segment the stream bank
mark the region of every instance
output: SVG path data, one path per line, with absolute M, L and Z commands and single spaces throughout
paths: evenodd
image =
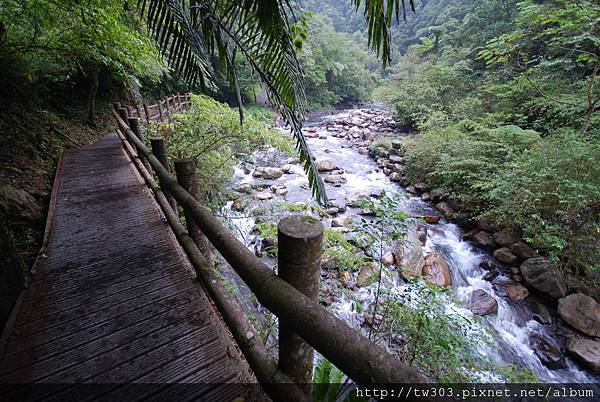
M 378 292 L 377 269 L 382 268 L 382 285 L 386 294 L 400 296 L 412 292 L 411 279 L 425 277 L 429 282 L 452 289 L 447 308 L 460 317 L 469 320 L 479 317 L 473 331 L 490 328 L 495 347 L 481 346 L 479 352 L 490 356 L 498 365 L 513 364 L 529 369 L 543 382 L 592 382 L 598 380 L 591 371 L 598 360 L 593 333 L 578 331 L 564 324 L 567 310 L 576 311 L 580 303 L 595 306 L 577 296 L 567 296 L 559 320 L 554 303 L 544 297 L 543 289 L 551 289 L 552 276 L 538 276 L 545 266 L 521 240 L 495 233 L 485 222 L 464 222 L 474 227 L 465 232 L 448 218 L 461 222 L 460 208 L 448 197 L 419 183 L 404 189 L 401 185 L 408 185 L 403 175 L 403 150 L 402 137 L 392 115 L 382 108 L 372 107 L 312 116 L 306 125 L 305 133 L 325 182 L 331 205 L 323 210 L 312 204 L 307 181 L 297 158 L 283 155 L 273 150 L 255 152 L 248 162 L 241 163 L 236 170 L 234 188 L 238 194 L 222 211 L 235 225 L 241 239 L 258 254 L 275 266 L 275 260 L 270 257 L 276 243 L 273 225 L 280 217 L 293 212 L 311 213 L 321 218 L 330 233 L 339 233 L 352 242 L 356 222 L 373 218 L 358 200 L 378 200 L 383 194 L 397 200 L 395 206 L 408 216 L 404 239 L 400 242 L 387 242 L 379 254 L 357 247 L 355 252 L 367 262 L 357 269 L 343 269 L 336 258 L 323 258 L 321 302 L 351 325 L 368 334 L 384 320 L 382 312 L 372 311 Z M 499 380 L 491 373 L 486 373 L 480 380 Z M 492 247 L 479 241 L 489 239 L 502 247 Z M 389 337 L 385 346 L 393 352 L 395 348 Z M 561 297 L 565 295 L 560 284 L 555 284 Z

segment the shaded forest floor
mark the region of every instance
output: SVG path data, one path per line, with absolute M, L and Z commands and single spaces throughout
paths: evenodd
M 0 316 L 0 326 L 4 325 L 15 299 L 24 285 L 25 278 L 40 248 L 42 242 L 47 210 L 57 163 L 62 152 L 66 149 L 94 142 L 97 138 L 111 130 L 114 124 L 110 115 L 110 99 L 99 99 L 97 105 L 98 114 L 95 127 L 86 124 L 86 99 L 65 95 L 63 96 L 33 101 L 24 97 L 19 98 L 7 96 L 0 100 Z

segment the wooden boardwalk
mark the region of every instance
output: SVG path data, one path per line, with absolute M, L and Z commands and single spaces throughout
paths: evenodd
M 190 265 L 156 204 L 124 152 L 117 134 L 110 134 L 91 146 L 66 151 L 58 169 L 49 221 L 50 232 L 44 253 L 35 264 L 31 282 L 18 303 L 2 338 L 0 368 L 0 383 L 47 383 L 68 385 L 78 383 L 212 383 L 199 389 L 202 395 L 212 394 L 209 400 L 232 400 L 244 387 L 235 384 L 247 379 L 246 367 L 203 291 L 193 276 Z M 141 398 L 144 392 L 161 392 L 155 387 L 136 389 L 134 399 Z M 217 383 L 232 383 L 230 387 L 216 386 Z

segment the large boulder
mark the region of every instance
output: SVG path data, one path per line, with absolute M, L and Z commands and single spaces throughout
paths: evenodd
M 507 264 L 513 264 L 517 262 L 518 261 L 518 257 L 513 254 L 507 247 L 502 247 L 496 250 L 495 250 L 493 254 L 496 259 L 501 262 Z M 494 239 L 495 241 L 495 236 Z
M 498 309 L 498 304 L 496 300 L 483 289 L 475 289 L 471 294 L 469 304 L 469 308 L 474 314 L 482 316 L 496 313 Z
M 529 341 L 536 355 L 544 365 L 550 369 L 560 369 L 566 367 L 566 361 L 558 346 L 541 334 L 533 332 L 529 334 Z
M 529 294 L 527 288 L 512 280 L 507 278 L 500 277 L 493 280 L 493 286 L 497 293 L 502 296 L 505 296 L 514 301 L 519 301 L 523 300 L 527 298 Z
M 539 291 L 548 295 L 554 298 L 560 298 L 566 296 L 566 285 L 562 273 L 544 257 L 536 257 L 528 259 L 521 264 L 520 269 L 526 283 Z
M 319 172 L 323 172 L 330 171 L 336 169 L 336 165 L 334 163 L 331 159 L 320 159 L 316 161 L 316 166 Z
M 516 242 L 519 241 L 519 238 L 511 233 L 505 231 L 501 231 L 493 234 L 493 238 L 495 242 L 499 245 L 503 247 L 507 247 Z
M 436 203 L 435 208 L 439 211 L 445 216 L 450 218 L 454 216 L 455 214 L 455 210 L 451 208 L 451 206 L 446 202 L 441 202 L 437 204 Z
M 357 277 L 356 283 L 358 287 L 368 286 L 372 284 L 377 281 L 378 278 L 377 271 L 370 265 L 363 268 L 359 273 Z
M 256 167 L 252 173 L 253 177 L 258 177 L 266 179 L 277 179 L 283 176 L 283 170 L 279 168 L 269 167 Z
M 593 340 L 577 337 L 571 337 L 567 342 L 567 351 L 575 358 L 595 372 L 600 372 L 600 342 Z
M 348 181 L 347 180 L 343 175 L 339 174 L 331 174 L 326 176 L 325 175 L 324 181 L 335 186 L 341 186 L 341 185 L 346 183 Z
M 580 331 L 588 335 L 596 337 L 600 337 L 600 305 L 592 298 L 580 293 L 576 293 L 567 296 L 559 300 L 558 307 L 559 316 L 570 325 Z
M 422 245 L 415 230 L 408 230 L 405 237 L 395 245 L 395 252 L 396 264 L 406 278 L 412 278 L 421 277 L 423 270 L 424 258 Z
M 493 249 L 497 246 L 490 234 L 484 231 L 477 231 L 472 237 L 472 241 L 476 243 L 479 246 L 486 249 Z
M 522 259 L 526 259 L 531 258 L 535 255 L 535 253 L 534 249 L 525 243 L 523 242 L 519 242 L 512 244 L 509 248 L 509 249 L 513 254 Z
M 452 280 L 449 267 L 442 255 L 436 252 L 433 252 L 424 257 L 423 274 L 429 282 L 438 286 L 451 286 Z

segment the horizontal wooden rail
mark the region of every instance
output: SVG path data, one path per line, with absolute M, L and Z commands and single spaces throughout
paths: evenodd
M 380 383 L 419 383 L 429 381 L 421 373 L 392 356 L 385 350 L 329 312 L 317 302 L 309 298 L 279 277 L 261 260 L 252 253 L 205 207 L 200 204 L 178 184 L 176 179 L 170 174 L 132 131 L 124 120 L 113 109 L 113 114 L 126 138 L 148 161 L 161 182 L 200 228 L 214 246 L 255 294 L 259 302 L 279 318 L 285 320 L 293 330 L 325 357 L 357 383 L 363 386 Z

